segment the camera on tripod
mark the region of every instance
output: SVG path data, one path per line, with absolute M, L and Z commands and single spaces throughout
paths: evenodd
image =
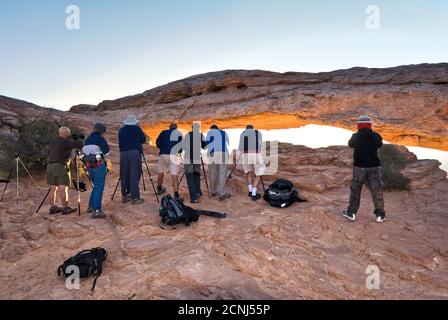
M 76 141 L 80 139 L 83 140 L 85 140 L 85 135 L 81 134 L 72 134 L 72 139 Z

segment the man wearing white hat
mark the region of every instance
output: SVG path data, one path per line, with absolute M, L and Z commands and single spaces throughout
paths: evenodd
M 386 215 L 384 208 L 383 189 L 383 185 L 381 171 L 381 165 L 377 151 L 383 144 L 381 135 L 372 130 L 372 119 L 368 116 L 361 116 L 358 120 L 358 132 L 353 135 L 349 142 L 349 147 L 354 149 L 353 177 L 350 189 L 350 202 L 347 210 L 342 213 L 344 217 L 351 221 L 355 221 L 357 212 L 360 206 L 361 191 L 364 184 L 367 184 L 372 196 L 375 209 L 376 220 L 379 224 L 385 221 Z
M 139 185 L 142 171 L 142 156 L 143 150 L 142 145 L 147 141 L 142 129 L 138 125 L 138 121 L 135 115 L 128 115 L 126 119 L 123 121 L 124 127 L 120 128 L 119 135 L 120 161 L 120 174 L 121 182 L 122 202 L 125 203 L 131 201 L 132 204 L 140 204 L 144 202 L 140 195 Z

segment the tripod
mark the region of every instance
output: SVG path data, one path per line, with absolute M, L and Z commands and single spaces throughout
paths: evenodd
M 156 197 L 157 201 L 157 203 L 160 203 L 159 199 L 155 186 L 152 175 L 149 169 L 148 162 L 147 164 L 146 158 L 144 153 L 142 153 L 143 161 L 145 165 L 146 169 L 152 185 L 154 193 Z M 111 198 L 112 202 L 114 200 L 115 196 L 121 181 L 121 177 L 120 177 L 117 182 L 114 192 Z M 144 191 L 146 191 L 146 186 L 144 178 L 143 169 L 141 169 L 142 179 L 143 183 Z
M 18 155 L 15 155 L 15 157 L 12 163 L 11 169 L 4 189 L 0 201 L 3 201 L 8 186 L 10 182 L 13 175 L 14 170 L 15 168 L 16 174 L 16 202 L 18 205 L 19 201 L 19 163 L 24 169 L 32 181 L 35 186 L 39 191 L 42 195 L 40 188 L 37 184 L 32 176 Z
M 208 182 L 206 173 L 205 168 L 204 162 L 202 157 L 201 155 L 201 159 L 202 169 L 204 174 L 206 186 L 208 193 L 209 199 L 211 199 L 211 196 Z

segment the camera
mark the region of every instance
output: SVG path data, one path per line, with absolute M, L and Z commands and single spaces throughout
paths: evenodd
M 75 141 L 80 139 L 83 140 L 85 139 L 85 135 L 81 134 L 77 135 L 79 134 L 72 134 L 72 139 L 75 140 Z

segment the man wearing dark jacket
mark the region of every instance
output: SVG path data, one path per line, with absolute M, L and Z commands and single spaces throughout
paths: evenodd
M 358 132 L 353 135 L 349 142 L 349 147 L 354 148 L 353 178 L 350 189 L 350 200 L 348 209 L 342 215 L 351 221 L 355 221 L 360 204 L 361 193 L 363 185 L 366 184 L 370 190 L 374 204 L 376 219 L 378 223 L 384 222 L 386 216 L 384 208 L 383 189 L 383 185 L 381 171 L 381 164 L 378 156 L 377 151 L 383 144 L 381 136 L 372 130 L 372 122 L 369 116 L 361 116 L 358 121 Z
M 70 174 L 69 165 L 72 152 L 73 149 L 81 149 L 83 145 L 83 140 L 73 140 L 70 129 L 66 127 L 61 127 L 58 131 L 58 137 L 54 140 L 53 140 L 49 146 L 49 156 L 47 170 L 47 181 L 51 188 L 51 205 L 50 214 L 55 214 L 60 212 L 64 215 L 66 215 L 77 211 L 73 209 L 68 206 L 68 189 L 70 185 Z M 60 198 L 62 205 L 62 209 L 56 205 L 58 192 L 59 188 L 63 190 L 60 196 Z
M 172 179 L 172 184 L 175 198 L 180 198 L 179 193 L 179 184 L 178 180 L 179 166 L 179 153 L 182 152 L 182 142 L 183 136 L 177 129 L 177 125 L 173 122 L 167 130 L 162 131 L 156 140 L 156 144 L 160 151 L 159 163 L 158 164 L 159 173 L 157 183 L 157 193 L 160 195 L 166 192 L 166 190 L 163 185 L 164 176 L 166 172 L 170 172 Z
M 197 203 L 202 195 L 201 188 L 201 167 L 202 163 L 201 152 L 206 146 L 205 139 L 203 135 L 200 131 L 200 123 L 194 123 L 192 127 L 193 130 L 186 135 L 183 141 L 183 149 L 185 152 L 185 160 L 184 165 L 185 173 L 189 190 L 190 197 L 191 203 Z
M 138 119 L 133 115 L 129 115 L 123 123 L 125 126 L 120 129 L 119 134 L 120 164 L 120 176 L 121 182 L 122 202 L 125 203 L 131 201 L 132 204 L 140 204 L 144 202 L 140 195 L 139 185 L 142 172 L 142 157 L 143 149 L 142 144 L 146 143 L 146 138 L 142 130 L 138 125 Z
M 86 140 L 83 149 L 84 157 L 84 161 L 88 170 L 89 176 L 94 186 L 90 196 L 88 213 L 90 213 L 92 219 L 101 218 L 106 218 L 102 210 L 102 201 L 106 178 L 107 172 L 107 165 L 106 161 L 110 154 L 110 148 L 107 142 L 103 136 L 106 132 L 106 128 L 104 124 L 100 123 L 96 123 L 93 132 Z

